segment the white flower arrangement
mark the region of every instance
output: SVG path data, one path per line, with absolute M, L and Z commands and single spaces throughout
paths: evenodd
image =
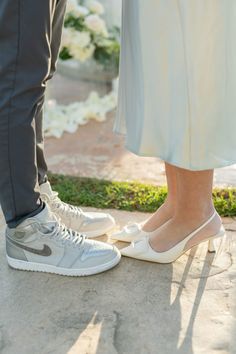
M 98 63 L 103 75 L 110 72 L 114 73 L 113 79 L 118 73 L 118 67 L 120 47 L 119 42 L 119 29 L 116 27 L 108 29 L 105 21 L 101 16 L 106 12 L 103 6 L 98 0 L 68 0 L 61 46 L 60 57 L 61 60 L 74 59 L 68 61 L 65 66 L 67 71 L 69 68 L 76 69 L 81 65 L 77 62 L 84 62 L 90 59 L 94 59 L 93 63 L 89 62 L 83 65 L 83 71 L 88 66 L 90 70 L 94 63 L 97 71 L 97 63 Z M 57 104 L 56 100 L 48 99 L 45 105 L 45 136 L 60 138 L 64 132 L 74 133 L 80 125 L 86 124 L 89 120 L 93 119 L 100 122 L 105 121 L 107 113 L 115 109 L 117 102 L 117 92 L 113 91 L 101 98 L 96 92 L 91 92 L 87 100 L 79 102 L 75 102 L 68 105 Z M 103 68 L 106 69 L 105 73 Z
M 104 20 L 101 16 L 105 11 L 103 6 L 98 0 L 68 0 L 67 11 L 64 26 L 65 27 L 62 36 L 62 43 L 60 55 L 60 59 L 65 60 L 74 58 L 73 59 L 83 62 L 93 57 L 97 62 L 105 67 L 116 67 L 118 72 L 118 67 L 120 47 L 119 42 L 119 29 L 116 27 L 108 29 Z

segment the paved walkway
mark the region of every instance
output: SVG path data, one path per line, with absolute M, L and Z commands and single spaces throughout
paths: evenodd
M 236 250 L 236 219 L 223 219 L 228 232 L 228 240 L 232 240 L 230 253 L 223 252 L 214 260 L 212 255 L 206 253 L 205 245 L 191 251 L 189 255 L 184 255 L 174 264 L 160 265 L 123 258 L 119 266 L 108 272 L 95 276 L 83 278 L 71 278 L 45 274 L 17 271 L 10 269 L 5 262 L 5 256 L 3 230 L 4 224 L 1 219 L 0 234 L 0 354 L 178 354 L 223 354 L 236 354 L 236 310 L 235 306 L 236 290 Z M 130 213 L 119 211 L 110 211 L 121 225 L 131 221 L 143 221 L 148 215 L 137 213 Z

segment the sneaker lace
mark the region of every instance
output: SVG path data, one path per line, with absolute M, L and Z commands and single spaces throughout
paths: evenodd
M 76 218 L 80 218 L 82 216 L 83 212 L 80 208 L 77 207 L 63 202 L 58 196 L 58 192 L 53 192 L 53 193 L 50 197 L 50 205 L 52 210 L 60 210 L 61 213 L 67 215 L 69 211 L 71 215 Z
M 49 221 L 45 224 L 44 225 L 44 229 L 48 232 L 43 236 L 49 236 L 57 241 L 64 245 L 66 244 L 70 246 L 79 247 L 77 246 L 82 246 L 86 238 L 86 236 L 73 230 L 68 228 L 62 223 L 61 222 L 59 218 L 54 215 L 55 220 Z

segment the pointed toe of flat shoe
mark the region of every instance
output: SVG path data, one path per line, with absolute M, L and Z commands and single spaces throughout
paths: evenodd
M 126 247 L 122 249 L 120 249 L 120 252 L 122 256 L 130 257 L 132 253 L 132 243 L 131 245 Z
M 141 239 L 147 235 L 147 233 L 142 230 L 142 225 L 138 224 L 134 224 L 126 226 L 121 230 L 111 235 L 111 239 L 112 239 L 124 242 L 131 242 L 136 241 Z
M 149 243 L 149 238 L 146 237 L 138 241 L 132 242 L 129 246 L 124 248 L 120 250 L 122 256 L 124 256 L 136 259 L 150 262 L 161 263 L 170 263 L 173 259 L 169 257 L 166 257 L 165 252 L 161 253 L 154 251 L 151 247 Z
M 133 242 L 127 247 L 124 248 L 120 250 L 122 256 L 139 259 L 145 259 L 142 257 L 144 257 L 148 250 L 148 239 L 146 238 L 144 238 L 138 241 L 134 242 Z

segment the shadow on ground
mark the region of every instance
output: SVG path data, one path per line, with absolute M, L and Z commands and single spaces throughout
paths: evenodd
M 232 291 L 232 280 L 235 275 L 233 267 L 228 258 L 223 264 L 216 264 L 212 254 L 206 254 L 205 246 L 192 250 L 188 256 L 184 256 L 172 265 L 160 265 L 127 259 L 123 259 L 119 266 L 108 272 L 95 276 L 83 278 L 72 278 L 36 273 L 14 271 L 6 265 L 4 251 L 4 237 L 0 238 L 0 257 L 1 261 L 0 274 L 1 287 L 0 308 L 0 353 L 5 354 L 75 354 L 166 354 L 181 353 L 185 354 L 212 353 L 229 353 L 233 314 L 229 298 Z M 129 220 L 143 220 L 147 215 L 114 211 L 113 214 L 122 225 Z

